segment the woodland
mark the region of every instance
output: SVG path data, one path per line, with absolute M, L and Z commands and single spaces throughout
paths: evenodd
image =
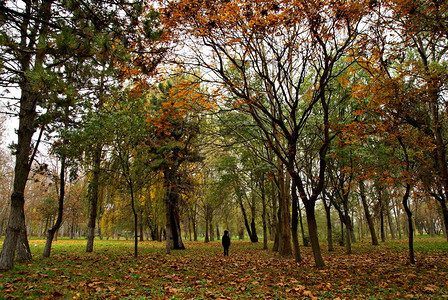
M 283 267 L 289 283 L 283 283 L 283 293 L 315 298 L 318 289 L 328 291 L 328 297 L 362 297 L 343 283 L 343 272 L 368 277 L 370 263 L 408 282 L 425 280 L 433 269 L 443 288 L 423 282 L 420 291 L 398 290 L 380 297 L 423 297 L 436 293 L 440 297 L 447 293 L 445 257 L 448 243 L 447 85 L 448 75 L 448 1 L 435 0 L 286 0 L 270 1 L 248 0 L 9 0 L 0 2 L 0 83 L 2 136 L 0 158 L 0 232 L 2 244 L 0 267 L 5 291 L 13 292 L 22 282 L 20 277 L 9 278 L 12 274 L 38 274 L 65 279 L 61 265 L 51 267 L 69 256 L 79 265 L 108 260 L 159 264 L 157 275 L 178 284 L 187 280 L 172 277 L 166 267 L 188 274 L 186 267 L 216 264 L 217 270 L 227 262 L 236 268 L 225 276 L 233 277 L 233 292 L 245 292 L 248 287 L 236 280 L 238 266 L 244 268 L 257 259 L 264 272 L 278 272 Z M 93 277 L 84 282 L 85 293 L 96 291 L 94 298 L 118 288 L 102 274 L 96 282 Z M 219 240 L 225 230 L 229 230 L 237 256 L 222 260 Z M 310 291 L 300 280 L 311 281 L 301 271 L 327 279 L 335 271 L 333 282 Z M 188 287 L 164 287 L 169 297 L 189 297 Z M 136 280 L 151 271 L 127 266 L 129 276 Z M 16 119 L 14 142 L 8 145 L 5 129 Z M 204 291 L 203 298 L 235 297 L 227 293 Z M 382 265 L 382 258 L 407 270 L 393 271 Z M 259 297 L 289 298 L 272 290 Z M 37 287 L 28 282 L 23 287 L 31 294 Z M 255 278 L 250 284 L 266 287 L 267 283 Z M 48 297 L 63 297 L 57 289 L 51 291 Z M 341 284 L 339 295 L 330 285 Z M 389 277 L 379 289 L 387 290 Z M 43 258 L 54 257 L 51 265 Z

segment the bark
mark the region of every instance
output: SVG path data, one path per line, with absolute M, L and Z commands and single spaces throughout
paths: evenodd
M 88 224 L 87 229 L 87 239 L 86 252 L 92 252 L 94 243 L 95 233 L 95 228 L 98 208 L 99 186 L 100 166 L 101 162 L 101 158 L 102 146 L 98 145 L 96 149 L 95 148 L 94 159 L 93 176 L 89 186 L 89 194 L 88 192 L 89 198 L 90 208 Z
M 365 182 L 361 181 L 359 182 L 360 186 L 360 195 L 363 206 L 366 219 L 369 228 L 372 241 L 372 245 L 379 245 L 378 240 L 376 234 L 375 227 L 373 221 L 373 219 L 370 213 L 365 193 L 365 188 L 364 183 Z
M 307 221 L 309 232 L 310 242 L 313 250 L 313 254 L 315 262 L 316 267 L 321 268 L 325 267 L 325 264 L 322 257 L 318 237 L 317 225 L 315 215 L 315 210 L 314 205 L 306 205 L 305 207 L 306 209 Z
M 64 155 L 61 158 L 61 166 L 60 175 L 59 180 L 60 178 L 59 190 L 58 213 L 56 221 L 52 228 L 48 230 L 46 243 L 43 254 L 44 257 L 50 257 L 51 251 L 52 242 L 57 231 L 60 227 L 62 223 L 63 217 L 64 206 L 65 190 L 65 161 L 66 159 Z
M 210 220 L 209 224 L 210 228 L 209 226 L 210 230 L 209 228 L 210 236 L 210 241 L 214 241 L 214 237 L 213 222 L 213 214 L 211 210 L 210 212 Z
M 381 241 L 384 242 L 386 241 L 385 229 L 384 224 L 384 209 L 382 193 L 381 189 L 378 190 L 378 195 L 380 214 L 380 229 Z
M 448 208 L 446 203 L 446 199 L 443 193 L 440 190 L 438 194 L 434 193 L 432 193 L 432 195 L 439 203 L 440 204 L 444 223 L 444 232 L 446 232 L 448 233 Z M 446 234 L 445 233 L 445 237 L 447 240 L 448 242 L 448 234 Z
M 253 216 L 252 217 L 251 222 L 249 225 L 247 214 L 245 208 L 241 199 L 240 198 L 239 202 L 243 217 L 245 227 L 251 241 L 252 242 L 258 242 L 258 238 L 256 232 L 253 231 L 255 227 L 255 222 Z
M 267 250 L 268 248 L 268 241 L 267 222 L 267 211 L 266 206 L 267 206 L 266 202 L 266 198 L 265 185 L 264 177 L 263 175 L 261 181 L 260 186 L 262 205 L 262 217 L 263 237 L 263 250 Z
M 333 238 L 332 232 L 331 213 L 331 208 L 332 202 L 331 200 L 327 203 L 325 195 L 325 193 L 323 193 L 323 197 L 322 198 L 326 215 L 327 240 L 328 246 L 328 251 L 334 251 Z
M 299 246 L 298 231 L 298 221 L 299 223 L 298 212 L 299 208 L 298 206 L 299 198 L 298 200 L 297 190 L 295 182 L 294 181 L 291 187 L 292 203 L 292 209 L 291 230 L 292 234 L 293 250 L 294 257 L 296 262 L 300 262 L 303 260 L 302 259 Z
M 166 192 L 165 196 L 166 218 L 166 235 L 167 253 L 170 253 L 170 250 L 179 249 L 186 249 L 182 241 L 179 213 L 179 200 L 178 183 L 176 179 L 176 170 L 172 169 L 165 169 L 164 172 L 164 181 Z
M 140 234 L 139 232 L 140 241 L 142 242 L 144 241 L 144 237 L 143 220 L 143 213 L 144 212 L 140 211 L 140 217 L 139 228 Z
M 32 137 L 35 131 L 35 122 L 37 114 L 36 109 L 40 96 L 41 95 L 31 92 L 30 85 L 35 84 L 26 77 L 34 60 L 34 68 L 41 68 L 45 59 L 44 47 L 38 48 L 35 43 L 46 40 L 48 32 L 48 24 L 35 24 L 37 30 L 29 32 L 31 27 L 29 18 L 25 17 L 22 21 L 18 21 L 17 26 L 21 28 L 20 32 L 21 36 L 20 46 L 24 49 L 31 49 L 36 47 L 36 57 L 32 58 L 34 51 L 20 52 L 22 53 L 18 59 L 21 74 L 19 85 L 21 92 L 19 108 L 19 126 L 17 132 L 17 138 L 16 157 L 14 174 L 13 189 L 11 197 L 10 212 L 7 225 L 5 237 L 0 255 L 0 270 L 8 270 L 13 268 L 17 245 L 19 249 L 19 260 L 31 260 L 31 254 L 26 234 L 24 206 L 24 192 L 32 162 L 36 151 L 32 154 L 30 159 Z M 49 20 L 52 14 L 51 9 L 53 0 L 42 1 L 39 12 L 40 16 L 43 20 Z M 24 4 L 29 5 L 30 1 Z
M 273 238 L 273 244 L 272 251 L 277 252 L 278 252 L 279 244 L 279 227 L 280 211 L 278 208 L 280 193 L 278 188 L 278 184 L 276 187 L 275 181 L 273 178 L 271 181 L 271 196 L 273 200 L 272 211 L 272 222 L 271 222 Z
M 209 217 L 208 206 L 206 206 L 205 215 L 205 237 L 204 242 L 207 243 L 210 241 L 209 238 Z
M 395 233 L 395 232 L 392 220 L 391 214 L 389 209 L 387 209 L 387 213 L 386 213 L 388 221 L 390 233 L 391 233 L 391 238 L 394 239 L 396 238 Z
M 407 215 L 409 232 L 408 236 L 409 252 L 409 260 L 411 264 L 415 264 L 414 247 L 413 243 L 414 237 L 414 233 L 412 217 L 412 213 L 408 205 L 408 200 L 410 192 L 410 185 L 408 182 L 406 185 L 406 190 L 404 195 L 402 201 L 405 211 Z
M 291 237 L 290 212 L 289 197 L 286 188 L 286 179 L 284 175 L 283 168 L 281 168 L 279 174 L 278 181 L 279 185 L 279 235 L 278 233 L 279 239 L 278 251 L 281 256 L 288 256 L 292 254 Z

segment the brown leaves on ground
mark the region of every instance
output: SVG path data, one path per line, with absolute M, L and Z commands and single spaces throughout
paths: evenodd
M 360 243 L 355 246 L 355 254 L 347 256 L 341 248 L 331 253 L 323 253 L 328 267 L 321 269 L 314 268 L 310 248 L 302 248 L 304 262 L 297 264 L 290 258 L 283 258 L 272 252 L 261 250 L 261 244 L 233 241 L 229 257 L 222 256 L 220 242 L 204 243 L 186 243 L 187 251 L 174 251 L 172 255 L 165 255 L 163 243 L 145 242 L 140 246 L 142 255 L 135 260 L 132 256 L 132 244 L 120 242 L 119 246 L 102 248 L 99 240 L 96 253 L 84 254 L 79 246 L 75 251 L 69 245 L 63 246 L 64 241 L 60 241 L 61 250 L 55 249 L 53 257 L 49 259 L 41 258 L 36 252 L 33 264 L 17 266 L 13 271 L 0 274 L 0 293 L 4 298 L 37 299 L 133 299 L 137 298 L 164 299 L 366 299 L 431 299 L 448 297 L 448 258 L 445 251 L 440 250 L 418 253 L 418 264 L 414 266 L 407 264 L 407 253 L 405 248 L 399 250 L 385 246 L 375 247 Z

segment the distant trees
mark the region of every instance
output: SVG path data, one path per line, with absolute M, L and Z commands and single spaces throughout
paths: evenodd
M 19 89 L 18 108 L 19 123 L 14 178 L 8 164 L 2 161 L 1 180 L 12 198 L 9 209 L 3 196 L 0 205 L 1 228 L 8 227 L 0 259 L 0 270 L 12 268 L 15 252 L 20 260 L 31 259 L 25 229 L 42 225 L 48 232 L 49 245 L 58 230 L 70 228 L 71 236 L 80 223 L 87 240 L 86 251 L 92 251 L 96 234 L 110 236 L 126 230 L 134 239 L 134 255 L 145 233 L 158 240 L 166 239 L 167 251 L 184 248 L 181 231 L 187 231 L 196 240 L 201 232 L 208 242 L 228 226 L 257 243 L 262 229 L 265 250 L 268 238 L 273 241 L 273 250 L 301 261 L 299 234 L 304 245 L 311 244 L 316 267 L 324 267 L 318 230 L 320 214 L 326 214 L 328 250 L 333 250 L 335 237 L 351 253 L 351 244 L 368 232 L 374 246 L 390 237 L 408 235 L 412 263 L 412 238 L 415 231 L 448 232 L 448 192 L 446 91 L 448 38 L 446 34 L 447 4 L 434 1 L 272 1 L 161 1 L 159 13 L 143 2 L 63 2 L 53 0 L 0 5 L 0 86 Z M 44 155 L 37 164 L 39 143 L 45 138 L 52 143 L 59 162 L 57 167 L 49 165 Z M 37 213 L 29 224 L 24 219 L 31 211 Z M 340 237 L 334 231 L 338 220 L 341 225 Z M 159 77 L 151 77 L 162 63 Z M 10 213 L 7 226 L 3 221 L 8 209 Z M 5 184 L 13 179 L 12 190 Z M 46 185 L 38 194 L 36 187 Z M 88 221 L 79 219 L 88 215 Z

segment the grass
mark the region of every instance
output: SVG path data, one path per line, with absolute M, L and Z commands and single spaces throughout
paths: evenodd
M 353 245 L 354 254 L 347 256 L 341 246 L 331 253 L 324 250 L 323 255 L 327 265 L 325 269 L 318 269 L 313 266 L 311 249 L 302 247 L 303 262 L 295 263 L 293 259 L 279 257 L 275 252 L 262 250 L 262 243 L 252 244 L 247 241 L 232 241 L 230 257 L 223 257 L 219 241 L 206 244 L 202 242 L 185 242 L 187 250 L 173 252 L 166 256 L 164 243 L 143 241 L 139 246 L 139 258 L 133 258 L 133 241 L 95 241 L 94 253 L 85 253 L 85 240 L 59 240 L 55 242 L 50 259 L 42 257 L 44 240 L 30 240 L 34 260 L 26 264 L 16 264 L 13 270 L 0 273 L 0 299 L 196 299 L 304 299 L 308 298 L 329 299 L 437 299 L 448 298 L 448 243 L 440 238 L 418 237 L 415 242 L 417 265 L 409 265 L 407 261 L 407 240 L 390 241 L 374 247 L 365 242 L 359 242 Z

